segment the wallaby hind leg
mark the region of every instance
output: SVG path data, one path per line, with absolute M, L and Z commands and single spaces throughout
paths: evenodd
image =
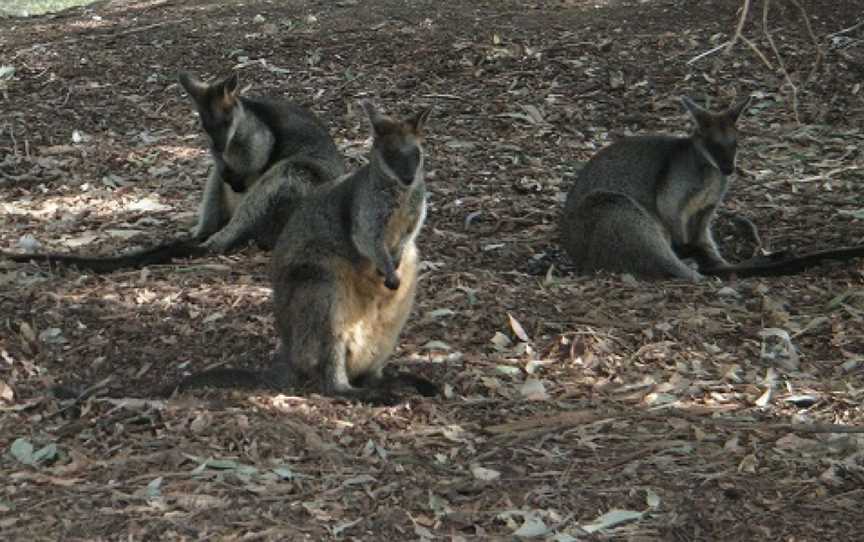
M 562 226 L 566 229 L 563 236 L 565 247 L 578 268 L 583 271 L 607 270 L 617 272 L 628 272 L 655 278 L 679 278 L 696 281 L 702 278 L 700 274 L 685 264 L 675 253 L 663 226 L 642 207 L 626 195 L 609 192 L 596 192 L 583 199 L 575 209 L 568 209 L 568 215 Z
M 311 190 L 313 185 L 305 169 L 291 167 L 289 160 L 282 160 L 271 167 L 250 190 L 237 207 L 228 224 L 209 238 L 204 244 L 204 248 L 212 252 L 223 253 L 251 240 L 255 240 L 266 247 L 272 247 L 280 229 L 276 224 L 282 224 L 286 220 L 288 207 L 304 196 Z
M 692 248 L 692 256 L 695 259 L 699 269 L 714 269 L 723 267 L 729 265 L 727 261 L 721 255 L 713 236 L 711 225 L 716 207 L 703 210 L 695 219 L 697 220 L 697 236 Z
M 328 277 L 325 271 L 308 269 L 301 276 L 296 272 L 278 280 L 281 284 L 274 291 L 276 321 L 286 358 L 295 372 L 319 381 L 322 394 L 377 404 L 393 404 L 399 400 L 388 390 L 377 388 L 373 389 L 359 388 L 352 385 L 348 374 L 346 345 L 339 331 L 345 324 L 340 314 L 344 300 L 340 299 L 339 288 L 332 277 Z M 314 278 L 309 275 L 317 271 L 320 275 Z
M 218 231 L 227 220 L 228 218 L 225 213 L 222 202 L 222 195 L 224 188 L 222 179 L 218 172 L 217 168 L 212 167 L 207 179 L 198 212 L 198 221 L 196 226 L 193 231 L 193 237 L 199 241 L 203 241 Z

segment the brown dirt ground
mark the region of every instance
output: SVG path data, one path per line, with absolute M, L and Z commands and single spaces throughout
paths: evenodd
M 366 132 L 349 104 L 368 94 L 394 113 L 437 105 L 428 143 L 431 209 L 420 243 L 426 264 L 417 305 L 394 359 L 447 385 L 446 399 L 410 398 L 397 407 L 369 407 L 319 397 L 225 392 L 190 393 L 164 401 L 134 400 L 187 372 L 218 364 L 262 364 L 275 348 L 265 253 L 256 250 L 103 276 L 0 262 L 0 449 L 9 452 L 15 439 L 58 449 L 37 466 L 27 466 L 6 452 L 0 459 L 0 535 L 5 540 L 182 539 L 508 540 L 545 524 L 545 540 L 859 540 L 864 484 L 864 439 L 856 433 L 817 432 L 797 424 L 863 424 L 864 268 L 860 262 L 824 266 L 797 277 L 694 284 L 637 281 L 625 276 L 572 277 L 556 248 L 556 215 L 576 165 L 619 133 L 688 130 L 676 97 L 684 93 L 725 102 L 745 92 L 757 97 L 742 125 L 746 136 L 726 210 L 751 217 L 772 249 L 802 249 L 864 242 L 861 208 L 864 127 L 864 28 L 847 29 L 861 16 L 858 0 L 804 1 L 826 58 L 810 83 L 806 81 L 816 55 L 794 1 L 775 0 L 770 19 L 773 38 L 799 94 L 796 109 L 761 26 L 761 1 L 743 31 L 773 66 L 770 70 L 744 42 L 728 57 L 716 54 L 688 63 L 733 35 L 738 0 L 578 1 L 295 1 L 115 0 L 49 17 L 0 20 L 0 63 L 17 69 L 0 86 L 0 246 L 13 249 L 28 234 L 51 250 L 105 252 L 157 242 L 191 225 L 208 163 L 191 104 L 174 83 L 179 68 L 214 77 L 236 66 L 253 94 L 289 97 L 321 114 L 351 159 L 364 154 Z M 100 394 L 73 408 L 46 395 L 54 383 L 94 383 L 110 376 Z M 723 213 L 717 226 L 725 253 L 745 259 L 754 248 Z M 645 513 L 639 519 L 588 535 L 582 528 L 613 508 Z M 798 352 L 797 361 L 772 356 L 761 329 L 785 329 Z M 519 340 L 511 316 L 528 335 Z M 498 332 L 513 342 L 492 343 Z

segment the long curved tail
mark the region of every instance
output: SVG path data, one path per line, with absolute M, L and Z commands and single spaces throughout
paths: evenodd
M 169 396 L 177 391 L 185 391 L 191 389 L 210 387 L 215 388 L 252 389 L 278 389 L 279 385 L 269 372 L 236 368 L 216 368 L 195 373 L 170 386 L 166 387 L 159 395 Z
M 710 269 L 699 269 L 702 274 L 720 277 L 727 277 L 736 276 L 741 278 L 759 276 L 780 276 L 796 274 L 808 269 L 819 265 L 828 260 L 849 260 L 864 257 L 864 245 L 854 245 L 840 248 L 817 251 L 796 256 L 786 256 L 782 253 L 776 258 L 769 257 L 739 264 Z
M 133 251 L 117 255 L 100 257 L 96 256 L 79 256 L 67 254 L 47 254 L 13 253 L 0 251 L 0 258 L 7 258 L 16 262 L 27 262 L 46 263 L 52 266 L 72 266 L 97 273 L 108 273 L 127 268 L 140 268 L 146 266 L 167 263 L 175 259 L 200 255 L 205 252 L 198 241 L 194 239 L 183 238 L 167 242 L 157 246 Z

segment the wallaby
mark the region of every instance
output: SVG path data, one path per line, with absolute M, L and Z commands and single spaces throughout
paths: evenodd
M 426 215 L 423 140 L 424 126 L 432 109 L 427 109 L 407 120 L 396 120 L 380 113 L 371 102 L 359 102 L 370 120 L 373 142 L 368 164 L 337 182 L 318 188 L 301 201 L 288 220 L 274 250 L 272 274 L 275 318 L 282 345 L 271 370 L 218 369 L 195 374 L 181 382 L 180 389 L 203 386 L 267 386 L 280 389 L 301 381 L 312 381 L 324 393 L 373 403 L 393 401 L 392 384 L 408 384 L 424 395 L 435 395 L 439 387 L 425 378 L 408 374 L 385 376 L 383 371 L 412 308 L 416 290 L 419 258 L 415 241 Z
M 734 172 L 738 138 L 736 122 L 749 102 L 749 96 L 721 113 L 708 112 L 684 96 L 682 103 L 695 122 L 695 130 L 690 137 L 653 136 L 628 137 L 613 143 L 596 154 L 580 172 L 567 197 L 561 221 L 562 244 L 581 273 L 602 270 L 633 273 L 647 278 L 678 278 L 697 280 L 703 275 L 684 263 L 683 258 L 693 258 L 699 269 L 720 268 L 728 265 L 719 252 L 711 232 L 713 217 L 727 190 L 729 176 Z
M 1 255 L 20 262 L 33 261 L 75 266 L 100 272 L 167 262 L 174 258 L 209 252 L 223 253 L 251 240 L 266 249 L 272 248 L 293 205 L 313 186 L 338 178 L 345 173 L 343 159 L 326 128 L 311 112 L 290 103 L 242 96 L 236 72 L 217 83 L 208 84 L 184 72 L 179 75 L 179 81 L 194 102 L 203 128 L 210 141 L 210 152 L 213 164 L 205 186 L 197 223 L 191 238 L 172 241 L 159 246 L 108 257 L 92 257 L 56 254 L 16 254 L 0 252 Z

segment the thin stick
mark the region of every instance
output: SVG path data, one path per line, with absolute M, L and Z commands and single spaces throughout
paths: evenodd
M 700 60 L 728 46 L 730 42 L 728 41 L 717 46 L 694 57 L 686 62 L 687 65 L 691 65 Z
M 762 22 L 763 32 L 778 62 L 779 67 L 783 74 L 786 82 L 790 87 L 792 91 L 792 101 L 793 113 L 798 124 L 800 125 L 801 121 L 798 109 L 798 88 L 792 80 L 773 38 L 768 28 L 768 17 L 770 10 L 771 0 L 764 0 Z
M 860 21 L 854 25 L 845 29 L 843 29 L 837 32 L 827 35 L 826 38 L 830 39 L 856 30 L 864 25 L 864 21 Z
M 744 43 L 750 47 L 750 48 L 762 61 L 771 71 L 774 71 L 775 69 L 769 60 L 750 39 L 743 36 L 742 35 L 741 39 Z
M 750 10 L 750 0 L 744 0 L 744 4 L 742 10 L 733 38 L 729 41 L 723 55 L 728 55 L 737 42 L 742 36 L 743 27 Z
M 813 31 L 808 13 L 803 6 L 798 0 L 790 0 L 798 9 L 803 17 L 805 26 L 816 51 L 816 60 L 812 69 L 806 81 L 813 81 L 816 74 L 823 62 L 824 58 L 823 52 L 818 40 Z

